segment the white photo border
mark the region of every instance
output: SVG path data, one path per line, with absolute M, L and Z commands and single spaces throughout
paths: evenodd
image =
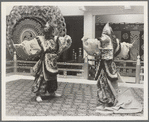
M 1 36 L 2 34 L 1 41 L 1 56 L 2 54 L 1 63 L 1 67 L 2 79 L 1 85 L 2 109 L 2 117 L 1 115 L 2 120 L 21 120 L 25 121 L 30 120 L 32 121 L 35 120 L 39 121 L 40 119 L 41 121 L 48 120 L 72 120 L 147 120 L 148 118 L 148 2 L 146 1 L 138 1 L 134 2 L 130 1 L 120 1 L 100 2 L 93 2 L 95 1 L 89 2 L 80 1 L 78 2 L 1 2 Z M 34 6 L 38 5 L 43 6 L 41 5 L 66 6 L 104 6 L 125 5 L 129 5 L 138 6 L 144 6 L 144 70 L 145 74 L 144 85 L 144 116 L 138 117 L 140 116 L 127 116 L 127 119 L 125 116 L 121 117 L 103 116 L 104 117 L 94 116 L 95 117 L 89 116 L 77 116 L 73 117 L 67 116 L 25 116 L 6 116 L 6 109 L 5 111 L 6 106 L 5 101 L 6 103 L 6 95 L 5 97 L 6 91 L 6 81 L 5 83 L 6 75 L 6 31 L 6 11 L 8 6 L 21 5 L 30 5 Z

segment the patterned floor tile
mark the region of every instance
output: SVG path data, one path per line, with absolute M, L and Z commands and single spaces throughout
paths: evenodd
M 65 83 L 59 82 L 58 85 L 59 86 L 57 91 L 56 92 L 60 94 L 62 94 L 62 96 L 58 98 L 50 98 L 40 103 L 36 102 L 35 99 L 35 94 L 31 93 L 31 86 L 33 82 L 34 81 L 26 80 L 15 80 L 17 81 L 7 82 L 6 85 L 6 115 L 9 116 L 60 116 L 104 116 L 97 113 L 95 112 L 97 103 L 96 90 L 97 89 L 96 85 L 69 83 Z M 136 99 L 140 101 L 143 105 L 144 104 L 143 99 L 143 92 L 145 92 L 141 89 L 132 89 L 132 93 L 135 94 Z M 137 114 L 129 114 L 130 115 L 137 116 L 141 116 L 142 114 L 143 113 L 139 113 Z M 124 115 L 119 114 L 115 115 L 110 115 L 113 116 L 125 116 L 126 114 Z

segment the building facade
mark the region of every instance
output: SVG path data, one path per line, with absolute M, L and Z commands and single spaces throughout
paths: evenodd
M 95 65 L 95 61 L 88 60 L 90 59 L 94 59 L 94 57 L 90 56 L 89 57 L 83 49 L 82 41 L 81 40 L 83 36 L 90 38 L 97 38 L 101 36 L 102 29 L 107 22 L 109 22 L 117 38 L 122 42 L 126 42 L 131 43 L 135 40 L 136 40 L 134 45 L 132 49 L 130 51 L 129 55 L 126 59 L 117 59 L 119 64 L 119 60 L 125 60 L 130 62 L 128 63 L 129 67 L 133 66 L 135 67 L 134 61 L 135 63 L 139 54 L 142 62 L 144 59 L 144 7 L 142 6 L 124 6 L 121 5 L 117 6 L 58 6 L 65 19 L 67 34 L 71 36 L 72 40 L 72 45 L 68 51 L 64 52 L 61 56 L 58 61 L 61 62 L 67 62 L 84 63 L 88 63 L 91 65 Z M 129 69 L 128 67 L 128 70 L 124 69 L 122 69 L 121 74 L 126 75 L 135 76 L 135 69 Z M 7 15 L 9 15 L 10 11 L 11 11 L 13 6 L 7 10 Z M 122 63 L 123 67 L 127 67 L 125 63 Z M 9 52 L 7 52 L 7 56 L 9 59 Z
M 129 58 L 128 56 L 126 60 L 135 60 L 137 59 L 137 55 L 141 55 L 141 60 L 144 60 L 143 51 L 143 46 L 144 42 L 143 38 L 144 30 L 144 10 L 143 6 L 85 6 L 77 7 L 79 6 L 63 7 L 59 6 L 60 9 L 65 19 L 68 32 L 68 33 L 72 38 L 73 41 L 72 48 L 68 51 L 72 53 L 74 48 L 78 57 L 79 53 L 79 48 L 83 48 L 81 42 L 81 38 L 84 36 L 90 38 L 96 38 L 100 37 L 102 29 L 105 24 L 105 23 L 110 22 L 114 32 L 117 37 L 118 38 L 119 38 L 121 42 L 127 42 L 132 43 L 135 39 L 136 41 L 134 45 L 134 46 L 130 51 Z M 84 58 L 88 57 L 89 58 L 94 58 L 90 56 L 86 56 L 86 55 L 85 51 L 81 50 L 84 52 L 82 53 Z M 69 56 L 65 57 L 69 57 L 70 54 L 65 54 Z

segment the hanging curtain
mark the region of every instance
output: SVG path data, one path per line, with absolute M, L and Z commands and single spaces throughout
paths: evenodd
M 130 60 L 135 60 L 136 61 L 137 60 L 137 56 L 140 55 L 139 52 L 140 45 L 139 47 L 140 43 L 140 31 L 130 31 L 130 43 L 134 42 L 135 39 L 135 42 L 133 46 L 130 50 Z

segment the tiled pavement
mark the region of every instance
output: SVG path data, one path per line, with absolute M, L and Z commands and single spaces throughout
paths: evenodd
M 31 91 L 31 86 L 33 82 L 33 80 L 26 80 L 20 79 L 22 80 L 17 80 L 9 82 L 6 83 L 6 116 L 103 116 L 98 113 L 94 112 L 96 111 L 96 106 L 97 102 L 96 97 L 96 85 L 94 84 L 83 84 L 60 82 L 58 84 L 58 88 L 57 93 L 63 94 L 62 95 L 62 96 L 58 98 L 51 98 L 47 99 L 40 103 L 36 102 L 34 98 L 34 94 Z M 132 93 L 133 93 L 137 100 L 139 100 L 143 105 L 143 89 L 137 88 L 131 88 Z M 143 116 L 143 111 L 142 113 L 132 114 L 127 114 L 128 117 L 129 116 Z M 110 116 L 125 116 L 126 114 L 114 114 Z

